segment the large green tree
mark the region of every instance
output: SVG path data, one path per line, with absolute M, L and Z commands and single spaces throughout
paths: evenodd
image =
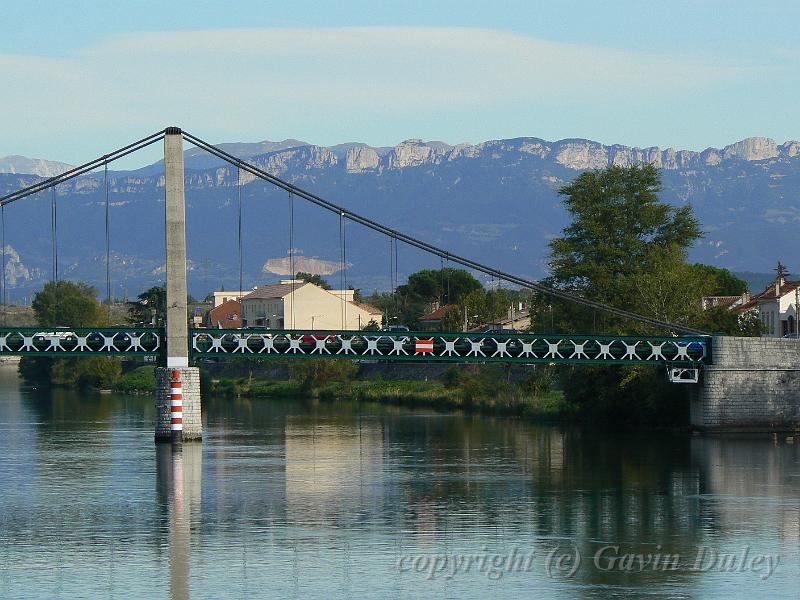
M 552 285 L 616 307 L 686 325 L 695 324 L 701 315 L 700 298 L 718 288 L 718 282 L 687 263 L 688 250 L 702 235 L 699 223 L 688 205 L 676 207 L 659 200 L 660 178 L 658 170 L 651 165 L 612 168 L 584 173 L 560 190 L 571 219 L 562 236 L 551 241 L 550 269 Z M 685 422 L 688 411 L 687 400 L 675 386 L 667 385 L 664 371 L 648 367 L 616 367 L 604 366 L 566 368 L 562 382 L 567 400 L 592 419 L 605 418 L 615 424 L 649 422 L 664 424 Z M 589 330 L 596 325 L 596 315 L 573 305 L 555 302 L 562 328 L 574 331 Z M 672 333 L 605 314 L 600 321 L 607 332 L 643 333 Z
M 441 269 L 426 269 L 411 274 L 405 284 L 398 286 L 394 293 L 374 294 L 367 299 L 369 303 L 382 309 L 389 319 L 388 324 L 404 324 L 412 327 L 416 326 L 418 319 L 429 311 L 432 304 L 437 303 L 441 305 L 461 303 L 468 294 L 478 291 L 485 294 L 482 284 L 466 270 L 447 267 Z
M 727 269 L 710 265 L 699 263 L 695 263 L 691 267 L 696 274 L 712 281 L 715 283 L 714 287 L 712 291 L 712 295 L 725 296 L 732 296 L 741 295 L 748 291 L 748 283 Z
M 98 301 L 96 289 L 82 282 L 59 281 L 47 283 L 34 297 L 32 306 L 38 325 L 42 327 L 64 326 L 77 328 L 99 327 L 107 324 L 106 312 Z M 19 364 L 20 375 L 27 381 L 43 386 L 53 385 L 71 387 L 109 387 L 121 376 L 121 367 L 117 358 L 100 356 L 87 356 L 85 357 L 23 357 Z
M 157 326 L 163 326 L 166 318 L 166 286 L 154 286 L 144 292 L 139 294 L 136 301 L 129 303 L 129 320 L 133 323 L 154 324 Z
M 83 282 L 61 281 L 46 283 L 43 289 L 34 296 L 32 307 L 38 324 L 44 326 L 92 327 L 105 324 L 105 313 L 97 299 L 97 290 Z
M 660 179 L 658 170 L 651 165 L 625 167 L 613 166 L 603 170 L 585 172 L 560 190 L 571 221 L 561 236 L 550 242 L 550 284 L 594 300 L 632 311 L 645 311 L 653 291 L 646 286 L 658 283 L 667 293 L 668 283 L 656 281 L 661 276 L 672 282 L 675 278 L 669 271 L 685 266 L 688 249 L 702 236 L 700 226 L 689 205 L 677 207 L 659 201 Z M 597 318 L 585 310 L 568 305 L 559 304 L 559 314 L 567 326 L 585 328 Z M 634 324 L 607 317 L 603 321 L 605 329 L 614 331 L 631 328 Z M 660 316 L 673 319 L 683 318 L 682 310 L 674 310 L 661 310 Z

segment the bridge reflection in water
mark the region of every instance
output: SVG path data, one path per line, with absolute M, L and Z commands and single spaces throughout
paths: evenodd
M 153 401 L 147 398 L 17 390 L 0 381 L 0 471 L 5 485 L 0 502 L 0 597 L 46 598 L 120 595 L 132 598 L 242 597 L 325 598 L 380 597 L 527 597 L 532 589 L 546 589 L 550 597 L 666 596 L 716 598 L 723 589 L 730 598 L 793 597 L 800 572 L 800 443 L 790 443 L 785 436 L 694 437 L 681 433 L 609 434 L 587 429 L 541 426 L 518 420 L 446 414 L 346 402 L 244 400 L 209 396 L 205 409 L 207 437 L 203 445 L 185 444 L 178 456 L 168 445 L 150 446 Z M 700 545 L 728 552 L 780 553 L 780 567 L 767 581 L 749 572 L 693 572 L 685 567 L 669 573 L 598 572 L 588 559 L 572 579 L 548 578 L 541 560 L 557 544 L 579 549 L 586 559 L 607 543 L 635 553 L 663 552 L 692 558 Z M 540 558 L 530 573 L 507 573 L 498 583 L 477 572 L 430 580 L 423 574 L 398 572 L 396 565 L 402 556 L 453 552 L 480 553 L 485 545 L 490 553 L 535 550 Z
M 198 443 L 187 443 L 176 447 L 163 444 L 156 444 L 157 495 L 159 504 L 166 509 L 168 516 L 168 531 L 170 590 L 170 597 L 174 600 L 186 600 L 190 599 L 191 559 L 191 538 L 192 524 L 198 525 L 201 521 L 202 502 L 202 445 Z

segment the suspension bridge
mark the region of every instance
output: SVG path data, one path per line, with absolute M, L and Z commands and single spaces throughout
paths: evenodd
M 673 381 L 697 383 L 699 371 L 712 364 L 712 339 L 706 332 L 600 303 L 505 271 L 459 255 L 351 211 L 280 178 L 177 127 L 167 128 L 56 176 L 42 180 L 0 198 L 0 244 L 6 248 L 5 214 L 11 204 L 50 190 L 51 198 L 52 265 L 53 279 L 58 282 L 58 210 L 55 186 L 102 168 L 105 188 L 106 250 L 106 290 L 110 298 L 108 211 L 108 166 L 117 160 L 157 143 L 164 142 L 166 247 L 166 325 L 162 328 L 125 327 L 85 329 L 76 327 L 42 328 L 0 328 L 0 355 L 37 356 L 147 356 L 159 361 L 165 374 L 160 380 L 165 395 L 169 389 L 169 379 L 196 368 L 189 363 L 205 360 L 334 358 L 366 361 L 495 362 L 601 364 L 610 365 L 641 364 L 665 367 Z M 345 262 L 345 230 L 348 225 L 361 226 L 388 238 L 395 249 L 399 243 L 415 248 L 436 258 L 534 292 L 642 323 L 665 332 L 664 336 L 612 336 L 576 334 L 360 331 L 340 330 L 189 329 L 187 311 L 187 276 L 184 155 L 184 140 L 236 168 L 239 184 L 244 173 L 287 192 L 291 207 L 297 198 L 339 217 L 343 266 Z M 7 300 L 5 260 L 2 256 L 0 298 Z M 239 277 L 242 281 L 241 211 L 239 215 Z M 293 250 L 290 238 L 290 261 Z

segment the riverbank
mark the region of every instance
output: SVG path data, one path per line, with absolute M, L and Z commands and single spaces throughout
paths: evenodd
M 472 386 L 450 385 L 446 381 L 390 380 L 373 379 L 326 383 L 310 389 L 293 380 L 266 381 L 229 378 L 220 378 L 210 382 L 212 393 L 234 397 L 273 399 L 280 398 L 306 398 L 310 396 L 322 400 L 347 400 L 415 407 L 425 407 L 437 410 L 500 415 L 510 415 L 545 421 L 561 421 L 570 415 L 562 391 L 548 390 L 535 393 L 498 381 L 496 392 L 476 393 Z
M 263 379 L 223 376 L 213 377 L 201 367 L 201 383 L 205 393 L 233 398 L 270 399 L 313 398 L 321 400 L 346 400 L 416 407 L 424 407 L 442 411 L 518 416 L 537 420 L 556 421 L 566 419 L 570 413 L 562 392 L 550 389 L 549 385 L 536 385 L 536 381 L 511 382 L 497 369 L 450 370 L 437 379 L 424 380 L 368 378 L 345 378 L 339 381 L 301 381 L 297 379 Z M 150 366 L 143 366 L 124 374 L 114 386 L 114 391 L 136 394 L 152 394 L 155 388 L 154 368 Z

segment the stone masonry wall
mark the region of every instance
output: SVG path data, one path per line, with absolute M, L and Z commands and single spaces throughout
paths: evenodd
M 176 370 L 181 371 L 183 398 L 182 410 L 183 414 L 183 440 L 199 440 L 202 436 L 202 423 L 199 368 L 195 367 L 184 367 Z M 170 425 L 171 419 L 170 386 L 172 369 L 160 367 L 156 369 L 156 414 L 155 435 L 156 441 L 170 441 L 171 437 Z
M 800 340 L 791 339 L 728 337 L 713 337 L 712 346 L 712 364 L 704 368 L 702 386 L 695 392 L 691 402 L 691 425 L 699 429 L 714 431 L 759 431 L 792 430 L 800 427 Z

